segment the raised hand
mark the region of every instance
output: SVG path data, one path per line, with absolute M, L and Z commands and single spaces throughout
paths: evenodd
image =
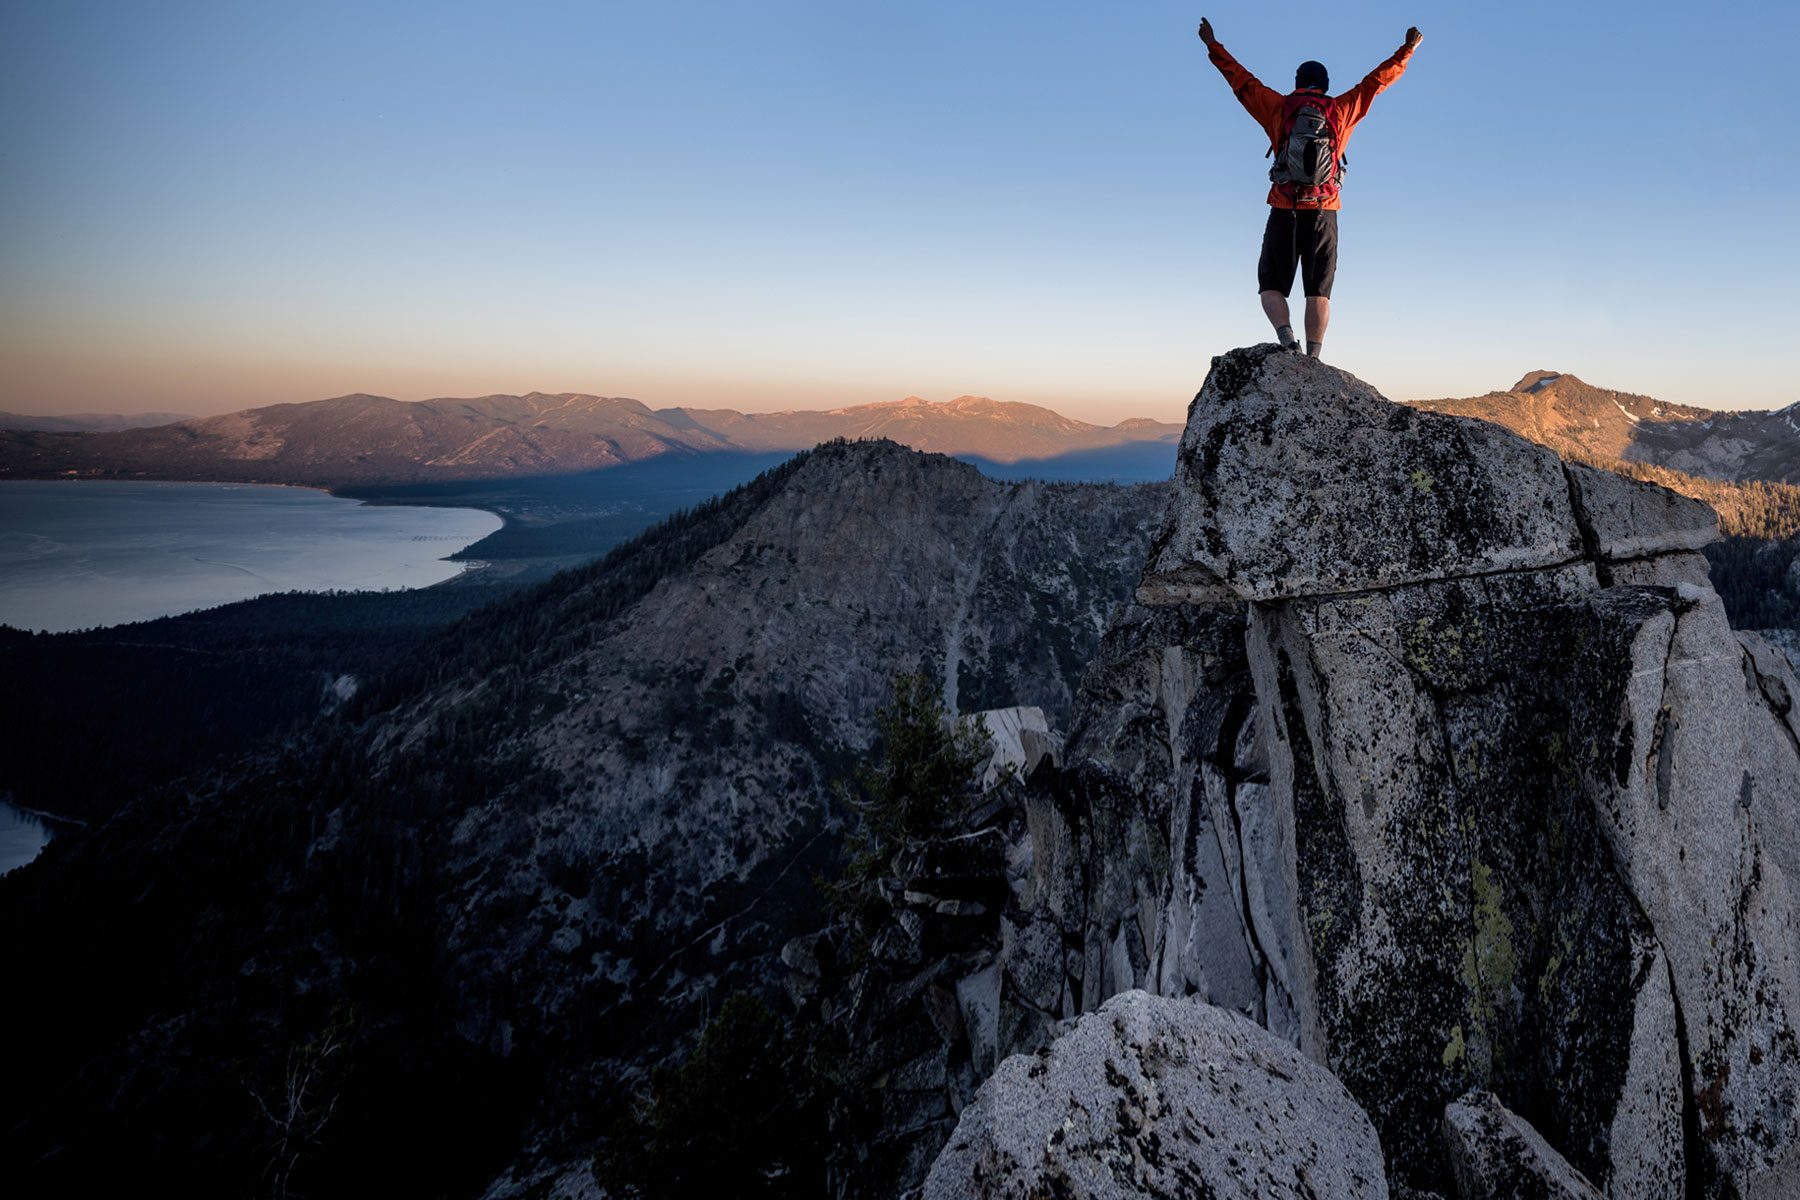
M 1416 26 L 1408 28 L 1405 38 L 1405 45 L 1409 47 L 1416 47 L 1422 40 L 1422 34 Z
M 1216 39 L 1209 19 L 1202 18 L 1198 31 L 1198 35 L 1203 42 L 1210 47 L 1215 43 Z

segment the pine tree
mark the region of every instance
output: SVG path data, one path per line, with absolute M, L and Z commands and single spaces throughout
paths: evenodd
M 833 791 L 857 819 L 846 841 L 848 860 L 838 880 L 821 884 L 829 904 L 860 935 L 866 935 L 880 911 L 880 899 L 871 886 L 896 851 L 910 841 L 924 840 L 951 832 L 979 789 L 979 773 L 992 751 L 986 727 L 973 719 L 950 720 L 933 680 L 919 672 L 896 676 L 889 701 L 877 714 L 876 759 L 858 764 L 851 779 L 836 781 Z

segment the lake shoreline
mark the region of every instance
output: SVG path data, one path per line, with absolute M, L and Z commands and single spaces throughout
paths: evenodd
M 134 479 L 0 480 L 0 499 L 8 519 L 0 530 L 0 565 L 9 577 L 0 589 L 0 622 L 21 631 L 51 635 L 121 628 L 169 617 L 202 612 L 270 594 L 372 593 L 423 590 L 484 574 L 485 563 L 455 556 L 507 525 L 507 515 L 481 503 L 382 502 L 308 484 Z M 87 484 L 90 488 L 71 493 L 51 484 Z
M 399 486 L 390 484 L 325 485 L 289 482 L 268 483 L 238 479 L 182 478 L 142 475 L 126 478 L 111 476 L 0 478 L 0 484 L 53 482 L 74 484 L 131 482 L 286 488 L 315 492 L 373 507 L 419 507 L 469 509 L 487 512 L 502 520 L 502 530 L 519 523 L 516 517 L 490 502 L 484 502 L 477 496 L 447 496 L 441 499 L 425 496 L 415 498 L 360 495 L 357 489 Z M 405 590 L 421 591 L 470 583 L 476 575 L 495 573 L 496 565 L 493 561 L 462 558 L 469 546 L 444 558 L 465 568 L 457 574 L 436 582 Z M 241 602 L 234 600 L 168 616 L 186 616 Z M 132 621 L 95 629 L 120 629 L 144 622 Z M 56 633 L 89 632 L 94 630 L 67 630 Z M 46 633 L 50 631 L 24 630 L 29 633 Z M 491 481 L 475 480 L 477 484 Z
M 69 826 L 83 829 L 90 828 L 88 821 L 51 812 L 47 810 L 27 806 L 8 800 L 7 803 L 17 811 L 36 818 L 48 824 Z
M 507 523 L 515 520 L 507 512 L 474 496 L 438 499 L 427 496 L 407 498 L 357 494 L 362 490 L 375 490 L 398 486 L 390 483 L 362 484 L 316 484 L 293 482 L 272 482 L 227 478 L 180 478 L 164 476 L 136 475 L 128 477 L 114 476 L 24 476 L 0 477 L 0 486 L 12 483 L 57 483 L 61 484 L 134 483 L 199 484 L 233 487 L 284 488 L 314 492 L 375 507 L 394 507 L 466 508 L 488 512 Z M 486 480 L 470 480 L 471 485 L 495 482 Z
M 9 793 L 0 793 L 0 877 L 21 869 L 35 861 L 58 835 L 50 820 L 42 813 L 15 803 Z M 85 827 L 85 822 L 69 821 L 70 825 Z

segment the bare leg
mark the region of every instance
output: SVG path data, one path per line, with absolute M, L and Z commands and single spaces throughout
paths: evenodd
M 1308 296 L 1305 301 L 1305 323 L 1307 340 L 1311 343 L 1322 343 L 1330 318 L 1330 302 L 1328 298 L 1317 296 Z M 1267 302 L 1265 293 L 1265 307 Z
M 1275 329 L 1278 341 L 1285 347 L 1292 350 L 1301 349 L 1290 324 L 1291 320 L 1287 298 L 1284 294 L 1270 289 L 1260 293 L 1261 302 L 1266 315 Z
M 1290 313 L 1287 297 L 1279 292 L 1268 290 L 1260 293 L 1263 310 L 1273 326 L 1278 330 L 1282 327 L 1290 325 Z

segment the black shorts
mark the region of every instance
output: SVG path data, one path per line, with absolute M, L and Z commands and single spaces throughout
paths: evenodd
M 1291 291 L 1297 267 L 1300 271 L 1306 296 L 1330 297 L 1333 286 L 1337 256 L 1337 210 L 1295 210 L 1271 208 L 1265 232 L 1257 271 L 1259 292 L 1275 291 L 1286 297 Z

